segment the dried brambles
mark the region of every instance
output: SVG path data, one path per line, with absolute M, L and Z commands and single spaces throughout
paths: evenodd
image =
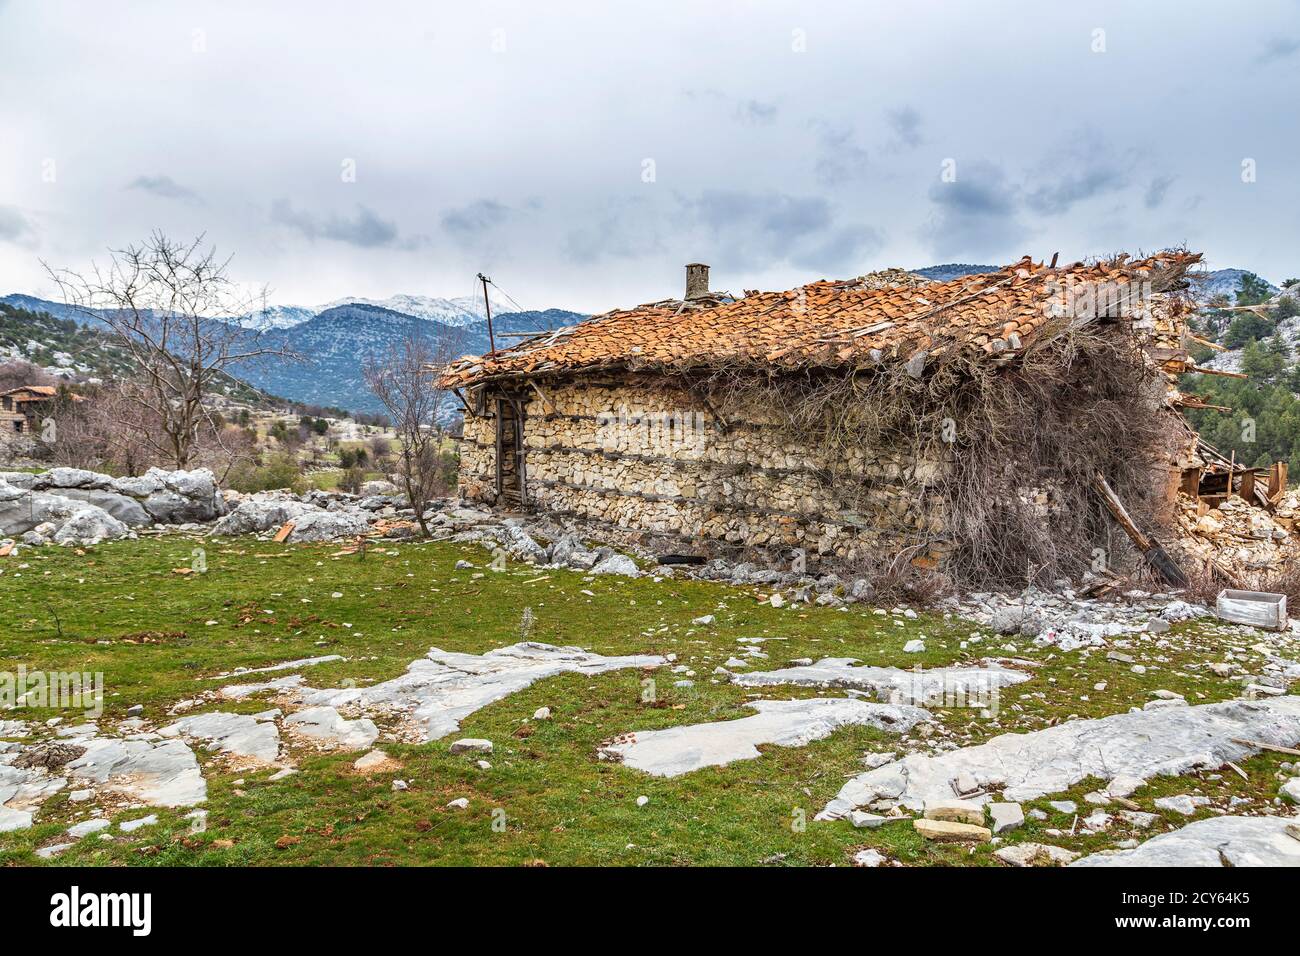
M 917 498 L 938 497 L 944 517 L 942 531 L 916 531 L 912 553 L 945 552 L 944 571 L 963 587 L 1016 586 L 1114 564 L 1113 550 L 1128 550 L 1127 542 L 1117 537 L 1091 486 L 1093 473 L 1102 471 L 1139 521 L 1151 519 L 1164 489 L 1156 466 L 1169 455 L 1170 411 L 1164 405 L 1164 384 L 1129 328 L 1117 323 L 1074 323 L 1062 320 L 1044 331 L 1012 362 L 998 366 L 985 356 L 958 351 L 932 358 L 919 376 L 900 362 L 849 375 L 809 371 L 779 376 L 741 369 L 718 371 L 691 383 L 721 409 L 762 408 L 791 439 L 814 443 L 827 465 L 822 481 L 842 495 L 856 483 L 860 494 L 867 492 L 858 475 L 837 465 L 862 449 L 880 449 L 914 463 L 938 463 L 940 467 L 904 469 L 899 481 Z

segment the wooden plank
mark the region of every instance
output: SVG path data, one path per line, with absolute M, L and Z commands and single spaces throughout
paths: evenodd
M 1239 493 L 1242 498 L 1249 500 L 1253 499 L 1255 490 L 1255 473 L 1252 471 L 1248 471 L 1241 476 Z
M 288 538 L 295 528 L 295 523 L 292 521 L 288 521 L 278 530 L 273 539 L 275 543 L 282 543 Z
M 1232 378 L 1235 379 L 1244 379 L 1248 378 L 1247 374 L 1198 366 L 1194 365 L 1188 365 L 1188 371 L 1199 374 L 1212 375 Z
M 1300 749 L 1295 749 L 1263 742 L 1236 738 L 1231 738 L 1232 742 L 1243 746 L 1295 756 L 1300 756 Z

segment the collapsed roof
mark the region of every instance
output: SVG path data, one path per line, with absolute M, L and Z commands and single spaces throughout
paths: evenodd
M 609 370 L 662 371 L 741 365 L 794 369 L 816 367 L 866 368 L 885 362 L 916 362 L 957 348 L 1004 361 L 1032 344 L 1037 334 L 1055 320 L 1073 315 L 1065 304 L 1074 289 L 1120 286 L 1155 295 L 1184 288 L 1186 273 L 1202 256 L 1184 251 L 1171 251 L 1136 260 L 1123 255 L 1111 260 L 1055 267 L 1027 257 L 996 272 L 971 275 L 944 282 L 930 282 L 899 269 L 843 281 L 819 281 L 784 292 L 752 292 L 740 298 L 710 297 L 706 303 L 670 300 L 599 315 L 577 325 L 543 333 L 487 355 L 463 357 L 443 368 L 438 384 L 449 389 L 491 380 Z

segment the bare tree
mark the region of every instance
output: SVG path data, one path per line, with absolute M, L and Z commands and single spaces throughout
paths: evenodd
M 214 250 L 202 248 L 203 236 L 185 245 L 156 232 L 144 243 L 113 251 L 107 267 L 92 266 L 87 274 L 44 267 L 59 287 L 67 304 L 102 323 L 131 358 L 135 374 L 122 384 L 123 394 L 138 408 L 156 418 L 158 427 L 136 436 L 144 447 L 177 468 L 189 467 L 204 428 L 220 442 L 221 432 L 206 401 L 216 385 L 229 379 L 241 363 L 274 356 L 288 357 L 287 349 L 256 330 L 240 327 L 240 318 L 266 310 L 266 290 L 249 295 L 228 276 L 229 259 L 218 259 Z
M 414 510 L 422 533 L 427 537 L 429 532 L 424 513 L 439 479 L 438 459 L 444 435 L 443 422 L 450 405 L 449 394 L 433 387 L 432 369 L 446 364 L 460 352 L 458 340 L 449 336 L 434 341 L 413 333 L 396 343 L 385 355 L 368 357 L 363 367 L 363 375 L 367 385 L 379 400 L 391 418 L 400 444 L 400 472 L 410 504 Z

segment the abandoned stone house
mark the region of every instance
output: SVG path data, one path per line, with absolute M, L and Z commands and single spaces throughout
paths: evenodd
M 49 412 L 57 398 L 57 390 L 54 386 L 34 385 L 23 385 L 0 393 L 0 430 L 7 433 L 28 434 L 38 432 L 40 421 Z
M 1185 285 L 1184 272 L 1201 257 L 1179 251 L 1145 259 L 1057 267 L 1025 259 L 997 271 L 937 283 L 897 269 L 845 281 L 819 281 L 785 292 L 715 293 L 708 289 L 708 266 L 689 265 L 685 296 L 612 312 L 479 356 L 461 358 L 440 371 L 439 385 L 455 391 L 465 406 L 459 485 L 461 497 L 737 547 L 788 549 L 843 558 L 870 552 L 899 552 L 926 540 L 918 561 L 940 561 L 950 503 L 925 491 L 939 485 L 951 457 L 902 447 L 854 447 L 829 453 L 825 443 L 778 426 L 786 410 L 753 402 L 739 410 L 721 407 L 712 386 L 726 369 L 774 380 L 787 376 L 854 376 L 894 369 L 922 381 L 942 357 L 959 354 L 994 369 L 1014 366 L 1075 303 L 1063 300 L 1063 289 L 1133 286 L 1157 299 Z M 1153 364 L 1166 369 L 1168 383 L 1188 365 L 1183 326 L 1159 308 L 1159 322 L 1126 318 L 1126 326 L 1142 329 Z M 1187 442 L 1156 477 L 1172 494 L 1192 452 Z M 1113 302 L 1095 311 L 1103 322 L 1121 317 Z M 1170 407 L 1184 400 L 1170 384 Z

